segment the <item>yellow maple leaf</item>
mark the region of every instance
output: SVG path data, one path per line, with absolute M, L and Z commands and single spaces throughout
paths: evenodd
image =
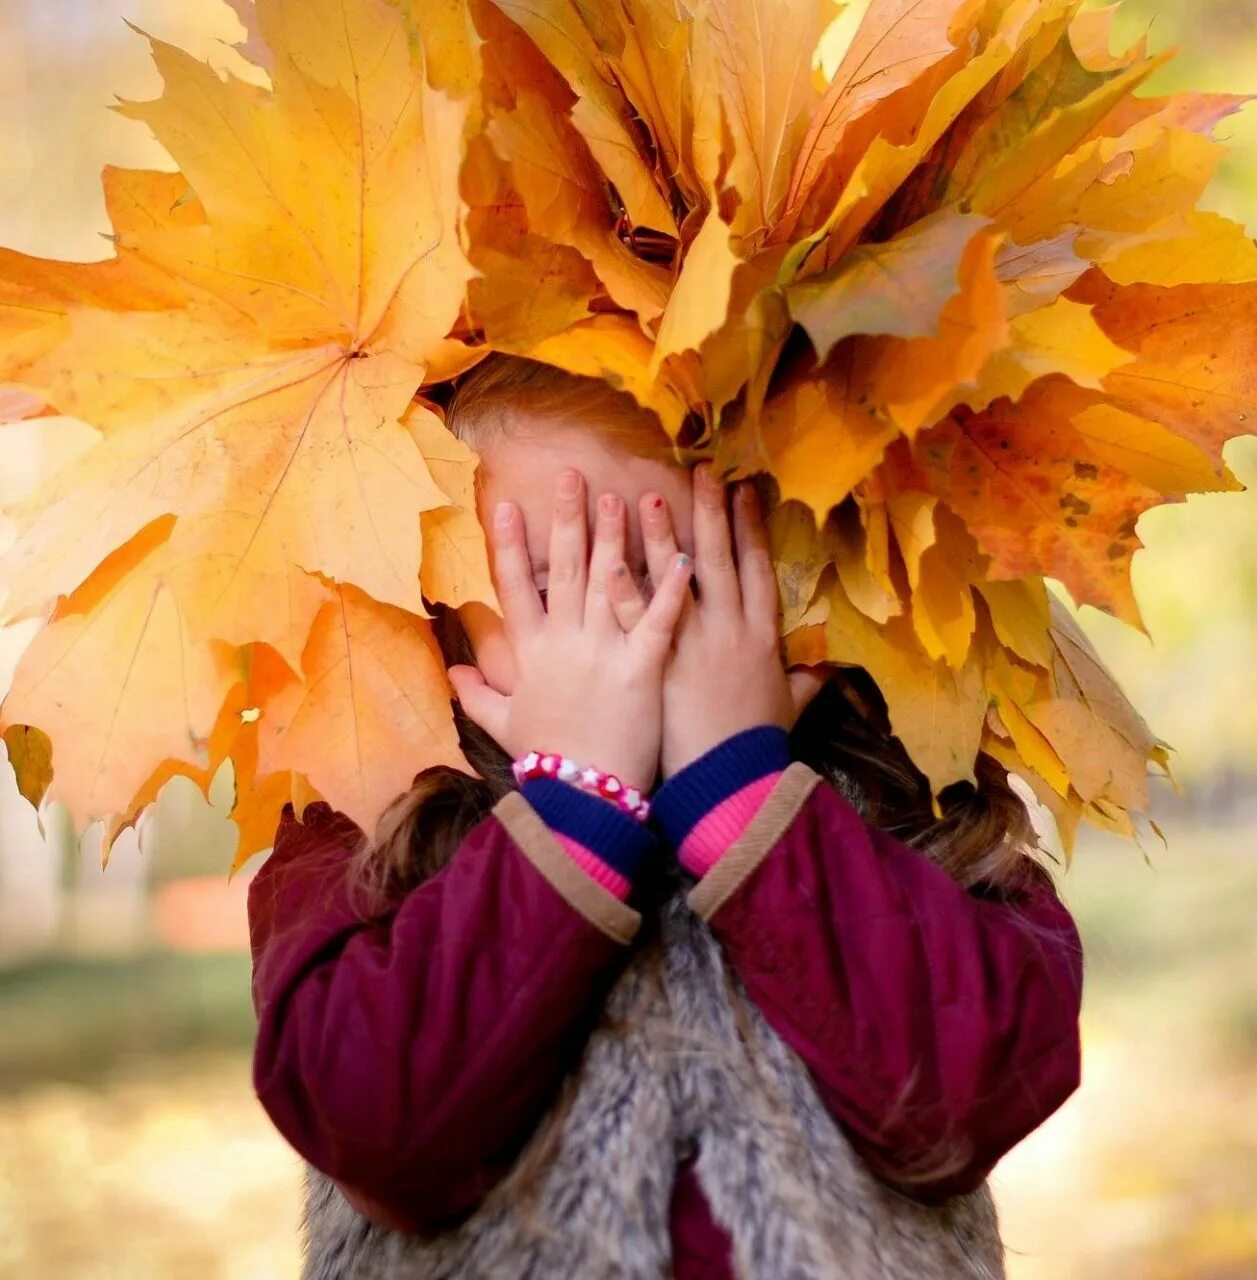
M 453 714 L 440 651 L 427 625 L 413 614 L 376 601 L 347 584 L 337 588 L 314 621 L 302 660 L 302 680 L 291 679 L 273 692 L 258 725 L 258 767 L 263 776 L 289 769 L 305 777 L 332 806 L 348 814 L 378 815 L 399 793 L 406 791 L 419 767 L 439 764 L 467 767 L 453 732 Z
M 3 715 L 45 727 L 54 740 L 55 796 L 68 800 L 78 821 L 126 809 L 145 776 L 168 755 L 192 762 L 227 690 L 206 675 L 212 643 L 270 645 L 296 673 L 307 663 L 310 630 L 351 584 L 380 603 L 423 617 L 421 516 L 457 507 L 450 469 L 473 470 L 474 460 L 445 453 L 441 483 L 423 455 L 423 442 L 447 434 L 434 418 L 425 438 L 410 402 L 419 386 L 465 368 L 475 354 L 451 338 L 473 270 L 460 245 L 458 177 L 470 103 L 433 88 L 424 68 L 434 57 L 400 10 L 384 1 L 270 0 L 256 6 L 253 48 L 268 50 L 269 89 L 225 78 L 169 45 L 151 41 L 166 89 L 156 102 L 123 104 L 122 113 L 147 123 L 179 165 L 179 174 L 107 173 L 117 259 L 80 268 L 4 255 L 0 296 L 0 375 L 101 430 L 102 439 L 16 508 L 17 541 L 0 565 L 8 618 L 36 614 L 60 594 L 70 600 L 21 663 Z M 377 789 L 401 778 L 364 752 L 357 763 L 374 774 L 351 782 L 339 765 L 328 785 L 360 820 L 369 820 Z M 427 713 L 407 745 L 407 768 L 457 752 L 449 720 Z M 107 557 L 163 528 L 162 547 L 124 582 L 101 579 Z M 132 713 L 126 675 L 141 656 L 150 699 L 195 707 L 196 715 Z M 489 599 L 485 566 L 468 553 L 456 597 Z M 81 630 L 73 654 L 95 653 L 92 677 L 70 674 L 56 651 Z M 110 741 L 57 727 L 66 716 L 112 724 Z M 76 607 L 74 593 L 112 590 L 92 612 Z M 334 714 L 315 692 L 303 705 L 305 717 Z
M 972 655 L 956 668 L 943 659 L 931 660 L 924 654 L 906 618 L 893 618 L 879 627 L 852 605 L 834 577 L 829 578 L 829 615 L 823 626 L 825 655 L 829 660 L 864 667 L 885 694 L 892 732 L 900 739 L 936 794 L 954 782 L 973 780 L 973 765 L 979 746 L 988 699 L 977 657 Z
M 95 817 L 112 814 L 120 800 L 139 792 L 150 772 L 168 758 L 197 765 L 220 706 L 236 677 L 212 646 L 193 643 L 166 575 L 170 520 L 156 523 L 107 560 L 91 581 L 69 596 L 25 651 L 3 705 L 7 722 L 40 726 L 54 744 L 54 797 L 66 804 L 80 829 Z M 117 671 L 116 679 L 104 681 L 101 673 Z

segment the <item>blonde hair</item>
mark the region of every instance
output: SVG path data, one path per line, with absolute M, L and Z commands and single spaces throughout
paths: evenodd
M 458 380 L 446 407 L 446 425 L 453 435 L 479 452 L 500 435 L 526 433 L 532 424 L 543 423 L 545 430 L 561 424 L 594 432 L 601 440 L 639 456 L 670 463 L 683 461 L 687 452 L 674 446 L 655 412 L 641 406 L 629 392 L 615 389 L 603 378 L 573 374 L 550 364 L 519 356 L 490 355 Z

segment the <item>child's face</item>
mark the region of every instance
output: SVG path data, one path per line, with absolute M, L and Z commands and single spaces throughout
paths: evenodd
M 489 530 L 497 503 L 509 500 L 522 510 L 537 588 L 546 589 L 555 476 L 563 468 L 574 468 L 584 476 L 587 495 L 587 519 L 592 533 L 598 498 L 605 493 L 617 494 L 626 506 L 626 561 L 648 600 L 653 592 L 647 568 L 639 516 L 639 502 L 655 494 L 667 501 L 679 549 L 693 555 L 691 478 L 688 467 L 636 456 L 588 431 L 561 424 L 540 422 L 515 433 L 500 436 L 480 451 L 482 482 L 478 498 L 478 514 L 484 527 Z M 513 687 L 513 666 L 498 617 L 485 606 L 467 605 L 461 612 L 481 671 L 489 685 L 506 694 Z

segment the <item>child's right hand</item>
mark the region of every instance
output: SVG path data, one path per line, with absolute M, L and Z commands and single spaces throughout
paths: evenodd
M 491 534 L 492 568 L 506 634 L 513 652 L 515 681 L 509 696 L 490 688 L 476 666 L 453 665 L 448 674 L 466 713 L 515 759 L 531 750 L 561 754 L 612 773 L 645 794 L 652 788 L 660 758 L 663 672 L 675 626 L 689 596 L 690 558 L 677 555 L 648 605 L 625 562 L 625 506 L 616 495 L 604 495 L 599 505 L 592 556 L 588 554 L 585 486 L 581 473 L 568 469 L 557 474 L 551 530 L 547 607 L 543 607 L 535 582 L 522 514 L 512 502 L 499 504 Z

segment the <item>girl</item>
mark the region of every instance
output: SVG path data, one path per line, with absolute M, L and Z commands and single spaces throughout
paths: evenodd
M 422 771 L 367 838 L 347 817 L 318 802 L 298 821 L 286 806 L 272 853 L 249 888 L 258 1036 L 253 1080 L 264 1109 L 306 1162 L 306 1280 L 555 1279 L 905 1280 L 1005 1274 L 988 1173 L 1005 1153 L 1060 1106 L 1080 1083 L 1080 938 L 1048 872 L 1030 857 L 1028 817 L 992 760 L 978 761 L 978 784 L 949 787 L 936 820 L 926 783 L 891 736 L 876 688 L 859 670 L 785 672 L 779 652 L 776 585 L 753 487 L 736 486 L 731 531 L 725 492 L 705 466 L 680 468 L 655 418 L 609 386 L 517 357 L 492 356 L 465 377 L 447 409 L 449 427 L 480 453 L 479 494 L 504 621 L 484 607 L 437 613 L 463 747 L 479 779 L 442 767 Z M 598 495 L 589 548 L 586 492 Z

